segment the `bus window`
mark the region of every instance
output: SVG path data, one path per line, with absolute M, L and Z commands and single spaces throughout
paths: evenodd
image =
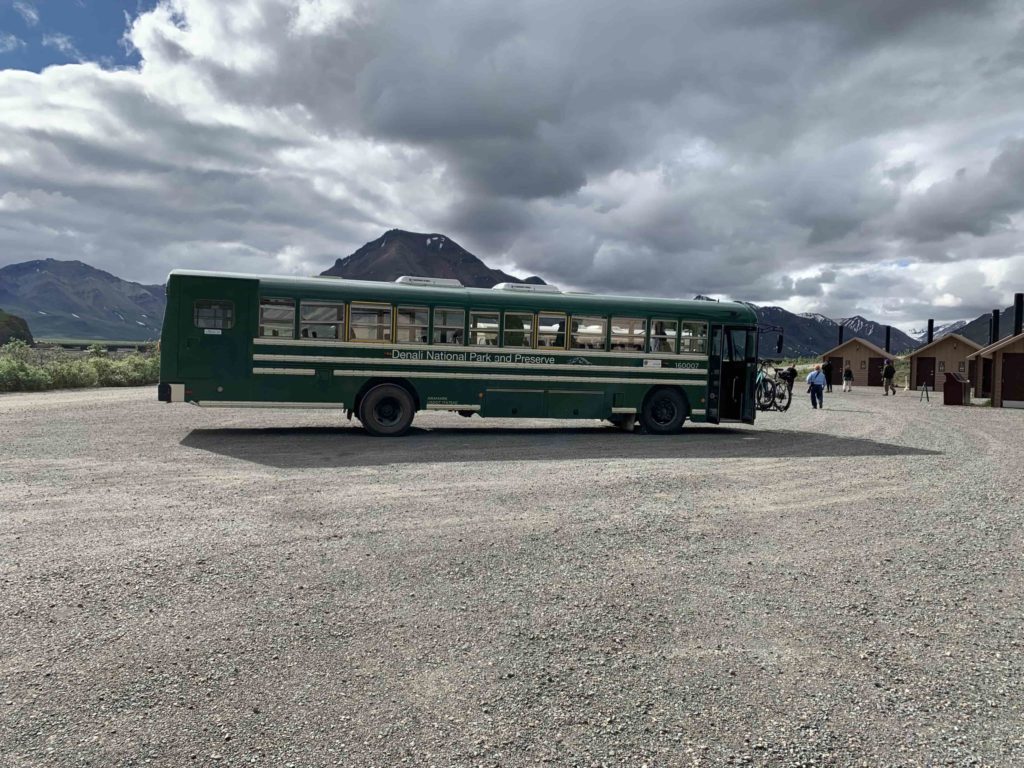
M 392 308 L 390 305 L 371 303 L 360 303 L 352 302 L 350 306 L 350 334 L 349 339 L 353 341 L 386 342 L 391 341 Z
M 668 319 L 654 318 L 652 322 L 650 338 L 649 351 L 655 353 L 673 353 L 677 352 L 678 321 L 674 319 Z
M 234 324 L 234 302 L 225 301 L 199 300 L 194 303 L 194 324 L 196 328 L 230 330 Z
M 396 339 L 398 343 L 417 343 L 426 344 L 428 340 L 428 309 L 424 307 L 397 307 L 397 335 Z
M 612 317 L 611 322 L 611 350 L 622 352 L 642 352 L 645 338 L 646 325 L 644 319 L 634 318 Z
M 520 347 L 531 348 L 533 345 L 532 341 L 534 321 L 533 313 L 518 313 L 506 312 L 504 316 L 505 320 L 503 346 L 508 347 Z
M 260 337 L 277 337 L 294 338 L 295 303 L 293 299 L 275 298 L 260 298 L 260 312 L 259 333 Z
M 571 349 L 583 349 L 604 350 L 607 324 L 606 318 L 589 316 L 574 316 L 572 318 L 572 336 Z
M 470 311 L 470 345 L 498 345 L 498 334 L 499 316 L 497 312 Z
M 343 339 L 344 303 L 334 302 L 308 301 L 302 300 L 300 306 L 300 338 L 336 339 Z
M 433 344 L 463 344 L 464 338 L 464 331 L 465 313 L 462 309 L 442 308 L 433 309 L 433 319 L 434 323 L 433 338 Z
M 707 354 L 707 324 L 702 322 L 684 322 L 681 324 L 680 347 L 679 351 L 683 353 Z
M 566 316 L 557 314 L 539 314 L 538 321 L 537 348 L 565 349 L 566 343 L 565 331 L 566 327 Z

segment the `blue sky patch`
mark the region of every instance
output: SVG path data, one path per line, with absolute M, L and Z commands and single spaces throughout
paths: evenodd
M 48 66 L 86 61 L 93 61 L 109 68 L 137 65 L 139 54 L 125 45 L 122 39 L 132 19 L 155 6 L 158 0 L 0 0 L 0 69 L 24 69 L 38 72 Z

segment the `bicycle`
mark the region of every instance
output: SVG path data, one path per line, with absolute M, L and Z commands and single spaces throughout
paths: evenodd
M 771 360 L 761 360 L 755 382 L 755 400 L 758 410 L 765 411 L 769 410 L 786 411 L 790 406 L 792 398 L 792 382 L 785 372 L 776 367 Z M 770 376 L 768 372 L 769 367 L 773 370 Z

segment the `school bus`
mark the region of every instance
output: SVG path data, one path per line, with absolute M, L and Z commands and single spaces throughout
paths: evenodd
M 557 290 L 554 286 L 504 283 L 489 289 L 468 288 L 450 279 L 402 277 L 392 283 L 320 277 L 306 278 L 176 270 L 169 274 L 161 346 L 160 401 L 213 407 L 329 408 L 356 415 L 368 433 L 379 437 L 405 434 L 418 411 L 451 411 L 465 416 L 600 419 L 658 434 L 677 433 L 685 423 L 754 422 L 757 331 L 756 314 L 745 304 L 597 295 Z

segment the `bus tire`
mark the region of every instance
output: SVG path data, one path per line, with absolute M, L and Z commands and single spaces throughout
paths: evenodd
M 665 387 L 653 389 L 647 396 L 641 409 L 640 420 L 646 432 L 653 434 L 671 434 L 680 432 L 688 412 L 687 400 L 677 389 Z
M 359 403 L 358 416 L 365 430 L 371 435 L 377 437 L 386 437 L 401 436 L 407 432 L 415 414 L 415 404 L 412 396 L 405 388 L 395 384 L 378 384 L 365 393 Z

